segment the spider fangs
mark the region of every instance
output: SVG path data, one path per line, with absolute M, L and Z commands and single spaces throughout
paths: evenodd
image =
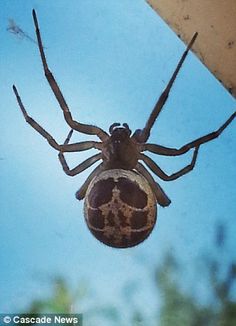
M 134 246 L 145 240 L 153 229 L 156 219 L 156 203 L 164 207 L 170 205 L 170 200 L 141 161 L 155 174 L 163 180 L 168 181 L 174 180 L 189 172 L 194 168 L 200 146 L 218 137 L 236 116 L 235 111 L 224 124 L 217 130 L 188 143 L 178 149 L 165 147 L 160 145 L 147 143 L 151 129 L 162 109 L 167 99 L 172 86 L 187 55 L 197 36 L 195 33 L 180 60 L 169 82 L 156 103 L 143 129 L 137 130 L 132 134 L 127 124 L 114 123 L 109 129 L 110 135 L 100 128 L 96 126 L 84 124 L 73 120 L 71 113 L 62 93 L 54 77 L 48 67 L 45 55 L 35 11 L 33 9 L 33 17 L 39 50 L 46 78 L 63 112 L 65 120 L 71 129 L 63 145 L 58 144 L 54 138 L 33 119 L 27 113 L 15 85 L 13 89 L 18 103 L 26 121 L 40 134 L 46 139 L 51 146 L 59 152 L 59 159 L 66 174 L 70 176 L 75 176 L 99 160 L 103 160 L 88 177 L 82 187 L 77 191 L 76 196 L 79 200 L 85 198 L 84 208 L 87 225 L 96 238 L 109 246 L 119 248 L 125 248 Z M 168 175 L 150 158 L 143 153 L 145 150 L 159 155 L 172 156 L 181 155 L 194 148 L 191 163 L 174 174 Z M 87 150 L 92 148 L 99 149 L 101 152 L 89 158 L 71 170 L 64 157 L 64 152 L 74 152 Z M 97 135 L 101 142 L 89 141 L 69 144 L 73 130 L 90 135 Z

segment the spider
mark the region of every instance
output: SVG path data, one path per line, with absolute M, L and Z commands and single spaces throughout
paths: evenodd
M 98 161 L 103 160 L 91 173 L 76 194 L 78 200 L 85 199 L 85 209 L 86 221 L 90 230 L 99 240 L 112 247 L 123 248 L 134 246 L 146 239 L 152 230 L 156 220 L 156 203 L 165 208 L 171 201 L 149 171 L 141 162 L 142 161 L 156 175 L 164 181 L 172 181 L 188 173 L 194 168 L 200 146 L 218 137 L 236 116 L 235 111 L 224 124 L 217 130 L 190 142 L 179 148 L 170 148 L 155 144 L 147 143 L 151 130 L 167 99 L 172 86 L 188 53 L 196 39 L 198 33 L 195 33 L 182 56 L 174 72 L 152 111 L 143 129 L 137 129 L 132 133 L 127 123 L 113 123 L 109 128 L 109 133 L 96 126 L 81 123 L 74 120 L 63 95 L 53 75 L 48 67 L 35 10 L 32 12 L 36 33 L 38 46 L 46 78 L 62 110 L 65 120 L 71 129 L 63 144 L 58 144 L 54 138 L 32 118 L 28 115 L 15 85 L 12 86 L 19 106 L 27 123 L 46 139 L 50 145 L 59 152 L 59 160 L 65 173 L 70 176 L 74 176 L 80 173 Z M 176 156 L 184 154 L 193 148 L 193 154 L 191 163 L 180 170 L 170 175 L 166 174 L 154 161 L 143 152 L 148 151 L 159 155 L 170 156 Z M 100 151 L 75 167 L 70 169 L 64 156 L 64 152 L 76 152 L 88 150 L 93 148 Z M 78 132 L 90 135 L 96 135 L 101 141 L 86 141 L 75 143 L 69 143 L 74 130 Z

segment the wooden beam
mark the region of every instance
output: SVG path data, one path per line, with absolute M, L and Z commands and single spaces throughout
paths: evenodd
M 218 0 L 146 0 L 149 5 L 161 16 L 180 38 L 187 44 L 195 32 L 199 33 L 197 41 L 193 46 L 193 50 L 202 62 L 215 76 L 234 97 L 236 97 L 236 0 L 225 0 L 227 1 Z

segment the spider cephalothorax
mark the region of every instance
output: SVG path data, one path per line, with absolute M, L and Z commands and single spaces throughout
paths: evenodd
M 165 89 L 160 96 L 143 129 L 137 129 L 131 136 L 131 131 L 125 122 L 122 126 L 118 123 L 112 124 L 109 129 L 109 134 L 97 126 L 84 124 L 73 120 L 71 113 L 63 95 L 54 77 L 48 67 L 45 55 L 35 11 L 33 9 L 33 16 L 40 55 L 43 65 L 45 75 L 52 90 L 63 112 L 65 120 L 71 129 L 63 145 L 58 144 L 54 138 L 32 118 L 28 114 L 14 85 L 13 89 L 18 103 L 26 121 L 47 140 L 50 145 L 59 152 L 59 159 L 65 173 L 71 176 L 75 176 L 100 160 L 103 160 L 88 177 L 76 194 L 76 198 L 80 200 L 85 197 L 85 215 L 88 226 L 93 234 L 101 241 L 111 246 L 120 248 L 131 247 L 146 239 L 155 224 L 156 216 L 156 203 L 164 207 L 170 205 L 170 200 L 142 162 L 156 175 L 164 181 L 172 181 L 191 171 L 195 165 L 199 148 L 203 144 L 217 138 L 236 116 L 235 111 L 224 124 L 217 130 L 188 143 L 178 149 L 165 147 L 160 145 L 147 143 L 151 130 L 169 95 L 172 86 L 189 51 L 197 36 L 195 33 L 179 62 Z M 193 156 L 190 164 L 175 173 L 168 175 L 149 157 L 142 152 L 147 151 L 160 155 L 171 156 L 181 155 L 193 149 Z M 64 152 L 75 152 L 87 150 L 94 148 L 101 152 L 92 156 L 74 168 L 70 169 L 64 156 Z M 99 138 L 101 142 L 89 141 L 69 144 L 73 130 L 86 134 L 95 135 Z
M 113 169 L 117 168 L 131 170 L 135 168 L 137 164 L 138 160 L 138 152 L 137 143 L 130 137 L 131 131 L 126 123 L 123 127 L 119 127 L 121 124 L 115 123 L 109 128 L 110 136 L 103 144 L 102 153 L 103 165 L 105 169 Z

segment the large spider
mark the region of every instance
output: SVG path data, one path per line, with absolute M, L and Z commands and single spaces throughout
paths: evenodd
M 58 144 L 54 138 L 33 119 L 29 116 L 23 104 L 16 87 L 12 85 L 18 103 L 26 121 L 40 134 L 46 139 L 51 146 L 59 152 L 59 159 L 65 173 L 70 176 L 74 176 L 80 173 L 98 161 L 103 160 L 88 177 L 76 194 L 76 198 L 80 200 L 87 196 L 85 210 L 88 227 L 98 239 L 113 247 L 127 247 L 135 245 L 144 240 L 152 230 L 156 219 L 156 203 L 164 207 L 169 205 L 171 201 L 160 186 L 156 182 L 148 170 L 140 161 L 144 162 L 151 171 L 164 181 L 172 181 L 191 171 L 195 165 L 199 148 L 203 144 L 217 138 L 236 116 L 235 111 L 224 124 L 217 130 L 188 143 L 178 149 L 165 147 L 160 145 L 147 143 L 151 130 L 167 99 L 172 86 L 186 57 L 198 34 L 196 32 L 182 56 L 170 80 L 151 113 L 143 129 L 137 129 L 133 134 L 127 124 L 113 123 L 109 129 L 109 134 L 97 126 L 84 124 L 73 120 L 71 113 L 59 87 L 47 64 L 36 14 L 33 9 L 33 17 L 39 50 L 46 78 L 63 112 L 65 120 L 71 129 L 63 145 Z M 184 154 L 192 149 L 194 149 L 191 163 L 175 173 L 168 175 L 149 157 L 142 152 L 147 151 L 160 155 L 175 156 Z M 92 156 L 71 170 L 64 157 L 64 152 L 75 152 L 87 150 L 93 148 L 99 150 L 98 154 Z M 73 130 L 86 134 L 99 136 L 100 141 L 87 141 L 69 144 Z M 131 213 L 132 209 L 136 211 Z

